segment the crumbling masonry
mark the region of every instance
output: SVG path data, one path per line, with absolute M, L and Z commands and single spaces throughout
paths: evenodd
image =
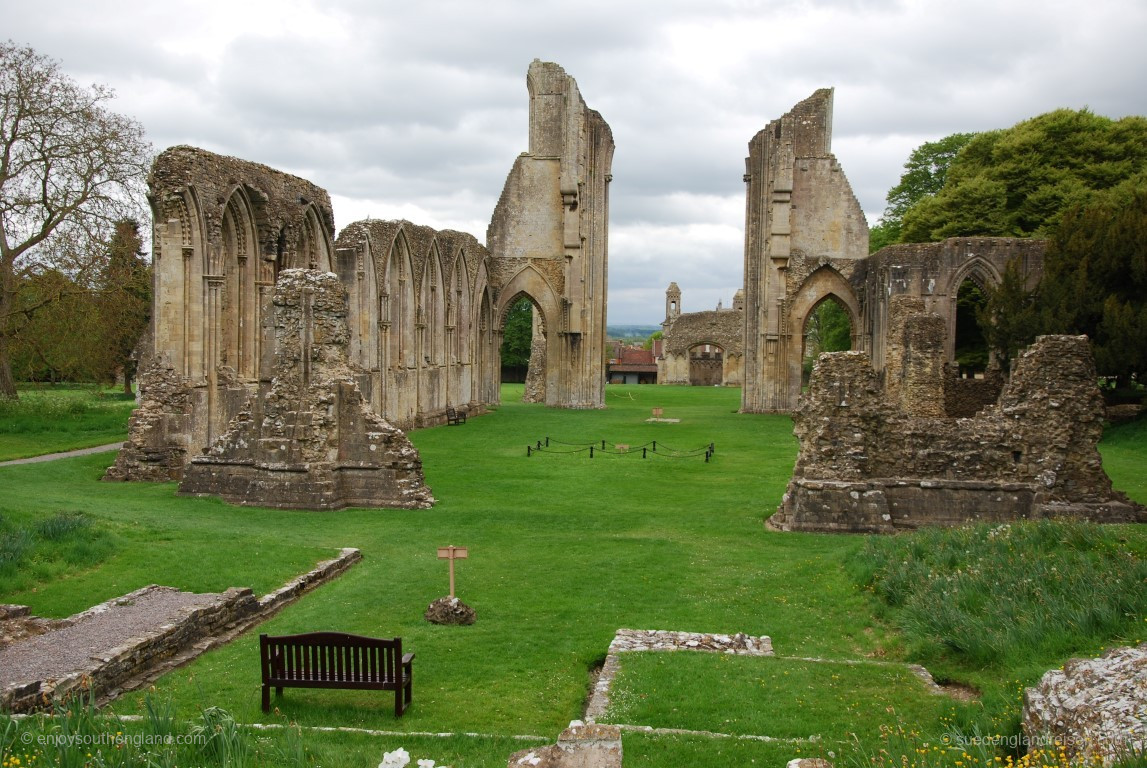
M 945 378 L 943 372 L 945 327 L 942 317 L 922 311 L 922 300 L 905 297 L 891 304 L 895 334 L 889 346 L 884 385 L 864 351 L 822 354 L 814 369 L 808 390 L 794 416 L 800 449 L 794 473 L 778 511 L 767 522 L 772 529 L 872 533 L 924 526 L 1065 516 L 1104 522 L 1147 522 L 1147 511 L 1113 490 L 1096 447 L 1103 431 L 1104 407 L 1087 338 L 1080 336 L 1042 336 L 1020 356 L 998 403 L 973 418 L 947 418 L 943 413 Z

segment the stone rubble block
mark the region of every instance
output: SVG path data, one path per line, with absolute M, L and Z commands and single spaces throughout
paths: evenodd
M 773 655 L 771 640 L 768 636 L 757 637 L 739 633 L 733 635 L 697 633 L 673 631 L 619 629 L 609 648 L 611 653 L 627 652 L 692 650 L 743 655 Z
M 1131 752 L 1142 754 L 1147 747 L 1147 642 L 1138 646 L 1113 649 L 1100 658 L 1070 660 L 1060 669 L 1047 671 L 1036 686 L 1025 691 L 1022 718 L 1023 731 L 1029 746 L 1063 747 L 1067 754 L 1084 762 L 1098 760 L 1108 765 Z
M 538 748 L 522 750 L 511 755 L 506 768 L 622 768 L 623 753 L 620 728 L 610 725 L 588 724 L 574 720 L 560 735 L 556 744 Z

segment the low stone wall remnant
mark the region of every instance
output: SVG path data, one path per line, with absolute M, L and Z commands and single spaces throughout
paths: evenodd
M 231 588 L 220 594 L 193 594 L 152 584 L 59 621 L 41 620 L 49 623 L 44 632 L 22 634 L 0 650 L 3 671 L 0 675 L 0 712 L 17 713 L 49 709 L 55 703 L 78 691 L 92 691 L 100 702 L 117 697 L 120 693 L 147 685 L 164 673 L 229 640 L 269 617 L 304 593 L 338 576 L 361 559 L 359 550 L 347 547 L 334 559 L 318 563 L 315 568 L 259 599 L 247 588 Z M 152 600 L 178 606 L 163 612 L 159 623 L 152 624 L 141 634 L 116 642 L 114 647 L 95 648 L 92 639 L 83 637 L 85 622 L 116 616 L 115 612 Z M 73 664 L 61 658 L 60 670 L 22 680 L 20 659 L 28 654 L 42 659 L 47 654 L 83 657 Z M 25 606 L 6 606 L 0 617 L 0 635 L 9 635 L 7 624 L 33 621 Z M 76 635 L 68 639 L 56 632 Z
M 889 377 L 896 383 L 891 392 L 874 371 L 865 352 L 823 354 L 815 366 L 808 390 L 794 416 L 794 431 L 801 443 L 795 468 L 781 505 L 767 523 L 773 529 L 870 533 L 933 525 L 956 525 L 976 521 L 1000 522 L 1027 518 L 1067 517 L 1104 522 L 1147 522 L 1147 510 L 1113 489 L 1096 446 L 1102 434 L 1105 411 L 1087 338 L 1083 336 L 1042 336 L 1020 356 L 997 404 L 968 419 L 934 416 L 940 374 L 920 358 L 938 354 L 934 344 L 915 344 L 914 334 L 927 325 L 908 321 L 890 358 L 915 375 Z

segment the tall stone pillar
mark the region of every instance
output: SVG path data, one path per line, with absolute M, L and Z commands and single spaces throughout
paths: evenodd
M 530 66 L 526 81 L 530 96 L 530 150 L 518 157 L 510 173 L 486 234 L 493 275 L 498 287 L 495 317 L 504 317 L 506 306 L 524 292 L 542 313 L 546 335 L 547 378 L 544 401 L 549 406 L 571 408 L 604 408 L 608 235 L 608 190 L 614 146 L 611 130 L 600 114 L 586 106 L 574 80 L 557 64 L 535 60 Z

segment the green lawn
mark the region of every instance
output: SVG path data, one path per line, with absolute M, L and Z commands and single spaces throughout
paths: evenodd
M 114 547 L 97 563 L 0 595 L 0 602 L 29 603 L 41 615 L 62 616 L 153 582 L 204 592 L 240 585 L 265 593 L 344 546 L 360 547 L 365 559 L 347 574 L 286 609 L 258 631 L 284 633 L 329 629 L 402 638 L 416 654 L 413 707 L 395 721 L 387 696 L 372 692 L 287 690 L 273 716 L 260 712 L 256 631 L 161 679 L 156 695 L 173 697 L 180 716 L 190 718 L 210 704 L 225 708 L 242 723 L 294 721 L 305 727 L 349 726 L 400 732 L 482 734 L 443 742 L 446 757 L 428 753 L 427 736 L 354 737 L 342 751 L 321 733 L 309 732 L 323 765 L 372 765 L 398 746 L 455 766 L 503 766 L 516 734 L 552 740 L 584 707 L 591 671 L 602 659 L 618 627 L 770 635 L 779 656 L 900 660 L 904 644 L 871 595 L 858 588 L 842 564 L 864 545 L 864 537 L 772 533 L 761 524 L 779 503 L 797 451 L 788 416 L 738 414 L 738 389 L 610 386 L 603 411 L 562 411 L 516 402 L 522 387 L 507 387 L 499 410 L 459 426 L 411 432 L 438 503 L 432 510 L 288 511 L 231 507 L 215 500 L 177 498 L 174 485 L 109 484 L 97 482 L 111 454 L 0 469 L 0 516 L 10 527 L 26 527 L 64 512 L 83 512 Z M 626 665 L 627 685 L 657 708 L 678 696 L 692 671 L 710 678 L 706 699 L 744 702 L 734 728 L 727 705 L 696 707 L 680 722 L 655 710 L 633 710 L 626 723 L 762 736 L 819 735 L 823 744 L 847 745 L 853 732 L 871 746 L 881 726 L 905 722 L 935 732 L 953 712 L 946 701 L 920 697 L 915 681 L 884 668 L 701 656 L 675 653 L 664 672 Z M 811 751 L 808 745 L 679 735 L 626 734 L 626 766 L 771 763 Z M 478 611 L 471 627 L 434 627 L 421 618 L 427 604 L 447 592 L 446 566 L 435 557 L 437 546 L 469 546 L 470 558 L 457 564 L 458 595 Z M 882 686 L 908 703 L 852 719 L 848 704 Z M 556 452 L 600 439 L 635 447 L 657 439 L 659 455 Z M 994 720 L 1019 701 L 1010 670 L 997 670 L 1001 688 L 991 697 Z M 1132 438 L 1113 448 L 1131 463 L 1147 455 L 1147 440 Z M 669 458 L 667 449 L 699 450 L 713 442 L 713 457 Z M 795 691 L 773 671 L 799 668 L 804 689 Z M 135 693 L 115 705 L 121 713 L 141 712 L 144 696 Z M 754 704 L 754 698 L 785 703 L 783 719 Z M 652 406 L 680 423 L 646 424 Z M 550 437 L 553 451 L 527 456 L 526 448 Z M 956 717 L 976 718 L 957 706 Z

